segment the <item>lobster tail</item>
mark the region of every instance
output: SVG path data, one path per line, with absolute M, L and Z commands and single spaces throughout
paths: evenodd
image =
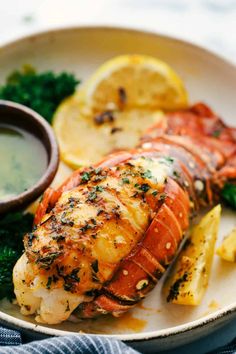
M 184 233 L 188 226 L 189 208 L 185 195 L 189 196 L 193 209 L 197 210 L 201 207 L 213 203 L 213 189 L 222 187 L 226 179 L 236 178 L 236 149 L 235 130 L 227 127 L 206 105 L 199 103 L 187 110 L 166 114 L 165 121 L 151 127 L 141 139 L 140 147 L 144 156 L 163 156 L 175 159 L 181 172 L 175 172 L 174 179 L 169 178 L 165 189 L 166 197 L 165 201 L 157 212 L 151 224 L 138 247 L 139 251 L 132 252 L 120 265 L 119 269 L 105 288 L 106 293 L 97 297 L 92 303 L 82 304 L 77 311 L 81 317 L 88 317 L 111 312 L 116 315 L 127 311 L 127 307 L 131 308 L 138 301 L 145 296 L 145 292 L 137 292 L 137 285 L 142 283 L 147 293 L 153 288 L 175 255 Z M 124 274 L 127 260 L 132 263 L 135 255 L 135 266 L 132 270 L 132 275 L 127 283 Z M 148 259 L 151 260 L 152 270 L 146 269 L 147 259 L 143 259 L 140 254 L 141 249 L 149 252 Z M 113 302 L 113 310 L 107 305 Z M 157 271 L 158 277 L 154 275 Z M 160 267 L 163 267 L 161 272 Z
M 149 293 L 157 283 L 173 259 L 185 232 L 189 225 L 188 221 L 189 213 L 189 201 L 188 194 L 182 190 L 180 186 L 172 179 L 168 178 L 163 194 L 165 197 L 154 218 L 143 237 L 129 255 L 121 261 L 114 275 L 108 282 L 104 284 L 103 289 L 99 291 L 99 295 L 91 302 L 81 304 L 75 312 L 79 317 L 86 318 L 92 317 L 111 312 L 114 316 L 118 316 L 132 307 Z
M 151 127 L 143 136 L 138 147 L 129 151 L 122 151 L 111 154 L 95 166 L 78 170 L 57 190 L 50 189 L 46 191 L 35 216 L 35 231 L 25 236 L 25 247 L 29 262 L 28 267 L 32 264 L 31 274 L 36 274 L 44 279 L 41 283 L 45 288 L 52 287 L 52 291 L 62 290 L 65 298 L 68 292 L 73 299 L 73 307 L 64 311 L 62 315 L 68 317 L 74 309 L 78 317 L 89 318 L 108 313 L 118 316 L 133 307 L 152 290 L 175 257 L 185 233 L 189 226 L 189 220 L 197 210 L 204 206 L 212 204 L 218 199 L 216 191 L 223 187 L 225 181 L 236 179 L 236 130 L 227 127 L 206 105 L 200 103 L 186 110 L 166 114 L 162 122 Z

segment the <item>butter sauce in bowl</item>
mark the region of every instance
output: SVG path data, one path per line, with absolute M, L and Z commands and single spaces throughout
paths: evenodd
M 21 105 L 5 101 L 0 101 L 0 213 L 26 206 L 42 194 L 52 181 L 57 170 L 59 158 L 58 149 L 55 137 L 51 128 L 47 122 L 35 112 Z
M 47 153 L 42 143 L 33 135 L 17 127 L 14 127 L 10 125 L 4 125 L 0 124 L 0 200 L 2 201 L 14 197 L 23 192 L 26 191 L 38 181 L 47 168 Z M 37 163 L 34 162 L 37 157 Z

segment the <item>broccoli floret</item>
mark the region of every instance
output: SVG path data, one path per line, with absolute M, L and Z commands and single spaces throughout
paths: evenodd
M 226 183 L 221 193 L 221 195 L 224 201 L 232 208 L 236 210 L 236 184 Z
M 18 259 L 21 255 L 24 249 L 23 244 L 23 235 L 28 232 L 32 229 L 33 218 L 33 214 L 24 214 L 20 212 L 16 212 L 14 213 L 10 213 L 6 215 L 0 219 L 0 299 L 6 297 L 10 298 L 14 297 L 13 288 L 12 275 L 12 271 L 15 264 Z
M 74 93 L 76 87 L 79 82 L 73 75 L 65 72 L 58 74 L 56 74 L 51 71 L 41 73 L 37 73 L 31 66 L 26 66 L 20 71 L 15 71 L 8 77 L 5 85 L 0 87 L 0 99 L 8 100 L 20 103 L 33 109 L 41 115 L 50 123 L 51 123 L 54 112 L 63 99 Z

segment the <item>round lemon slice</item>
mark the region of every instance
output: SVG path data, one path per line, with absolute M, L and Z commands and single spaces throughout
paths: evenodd
M 97 125 L 94 120 L 94 115 L 85 107 L 81 107 L 75 97 L 71 97 L 62 103 L 55 114 L 53 122 L 53 127 L 59 142 L 61 159 L 67 164 L 73 168 L 77 168 L 84 165 L 89 165 L 99 161 L 108 153 L 120 149 L 132 148 L 138 144 L 140 137 L 145 130 L 162 119 L 163 115 L 162 111 L 155 111 L 140 109 L 136 109 L 113 112 L 114 120 L 103 124 Z
M 103 156 L 114 150 L 131 148 L 137 145 L 142 134 L 148 127 L 162 119 L 161 110 L 176 110 L 188 106 L 187 93 L 181 80 L 175 72 L 165 63 L 152 57 L 139 55 L 123 55 L 110 60 L 102 65 L 72 97 L 64 101 L 56 111 L 53 121 L 53 126 L 59 142 L 62 160 L 73 168 L 98 162 Z
M 165 63 L 153 57 L 142 55 L 122 55 L 114 58 L 106 62 L 96 70 L 96 71 L 85 84 L 79 95 L 83 102 L 90 107 L 96 112 L 100 112 L 107 109 L 121 109 L 144 108 L 153 109 L 174 110 L 186 107 L 188 102 L 187 95 L 183 82 L 177 74 Z

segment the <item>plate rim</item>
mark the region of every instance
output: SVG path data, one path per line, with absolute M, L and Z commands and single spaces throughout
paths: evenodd
M 206 316 L 201 317 L 193 321 L 189 322 L 179 325 L 154 331 L 142 332 L 138 333 L 122 334 L 101 334 L 87 333 L 67 331 L 50 327 L 45 327 L 41 325 L 36 323 L 32 323 L 22 319 L 17 318 L 13 316 L 0 311 L 0 322 L 3 321 L 3 323 L 7 324 L 11 327 L 13 326 L 25 331 L 29 330 L 48 336 L 81 335 L 81 336 L 85 335 L 98 336 L 119 339 L 126 342 L 133 342 L 131 343 L 146 341 L 146 340 L 163 339 L 168 337 L 172 337 L 189 332 L 196 329 L 203 328 L 210 324 L 214 322 L 217 323 L 225 317 L 231 317 L 235 313 L 236 315 L 236 302 L 212 313 Z
M 171 41 L 190 47 L 211 56 L 211 57 L 220 61 L 227 65 L 231 66 L 232 69 L 236 70 L 236 60 L 235 62 L 228 57 L 225 56 L 213 49 L 209 49 L 203 44 L 198 44 L 193 41 L 184 39 L 179 36 L 174 36 L 166 34 L 162 32 L 154 31 L 146 29 L 142 29 L 133 27 L 115 25 L 103 24 L 94 24 L 82 25 L 66 25 L 56 26 L 52 28 L 39 29 L 34 30 L 28 34 L 24 34 L 9 40 L 4 40 L 0 45 L 0 53 L 5 50 L 13 46 L 25 41 L 34 41 L 38 37 L 42 37 L 46 35 L 51 35 L 56 34 L 60 32 L 67 32 L 79 30 L 84 30 L 93 31 L 97 30 L 120 31 L 129 32 L 134 35 L 136 34 L 162 38 Z
M 229 59 L 212 50 L 210 50 L 203 45 L 197 44 L 189 40 L 183 39 L 176 36 L 172 36 L 150 30 L 133 28 L 116 25 L 90 24 L 88 25 L 72 25 L 58 26 L 34 31 L 27 35 L 23 35 L 11 40 L 5 40 L 0 46 L 0 51 L 1 53 L 22 42 L 33 41 L 40 37 L 57 35 L 58 33 L 69 32 L 84 30 L 90 31 L 105 30 L 120 32 L 128 32 L 134 35 L 142 35 L 162 38 L 162 39 L 184 45 L 213 58 L 219 62 L 231 67 L 231 69 L 236 71 L 236 63 Z M 195 320 L 179 325 L 159 330 L 138 333 L 122 334 L 99 334 L 99 336 L 104 336 L 114 338 L 133 343 L 143 341 L 154 339 L 158 339 L 176 336 L 208 325 L 213 322 L 218 323 L 222 319 L 236 314 L 236 300 L 235 302 L 206 316 L 201 317 Z M 30 330 L 44 335 L 53 336 L 57 335 L 59 336 L 71 334 L 76 335 L 85 335 L 88 333 L 83 333 L 67 331 L 50 327 L 46 327 L 26 321 L 27 320 L 19 319 L 0 310 L 0 320 L 11 327 L 14 326 L 23 330 Z M 92 336 L 96 336 L 98 334 L 89 334 Z

